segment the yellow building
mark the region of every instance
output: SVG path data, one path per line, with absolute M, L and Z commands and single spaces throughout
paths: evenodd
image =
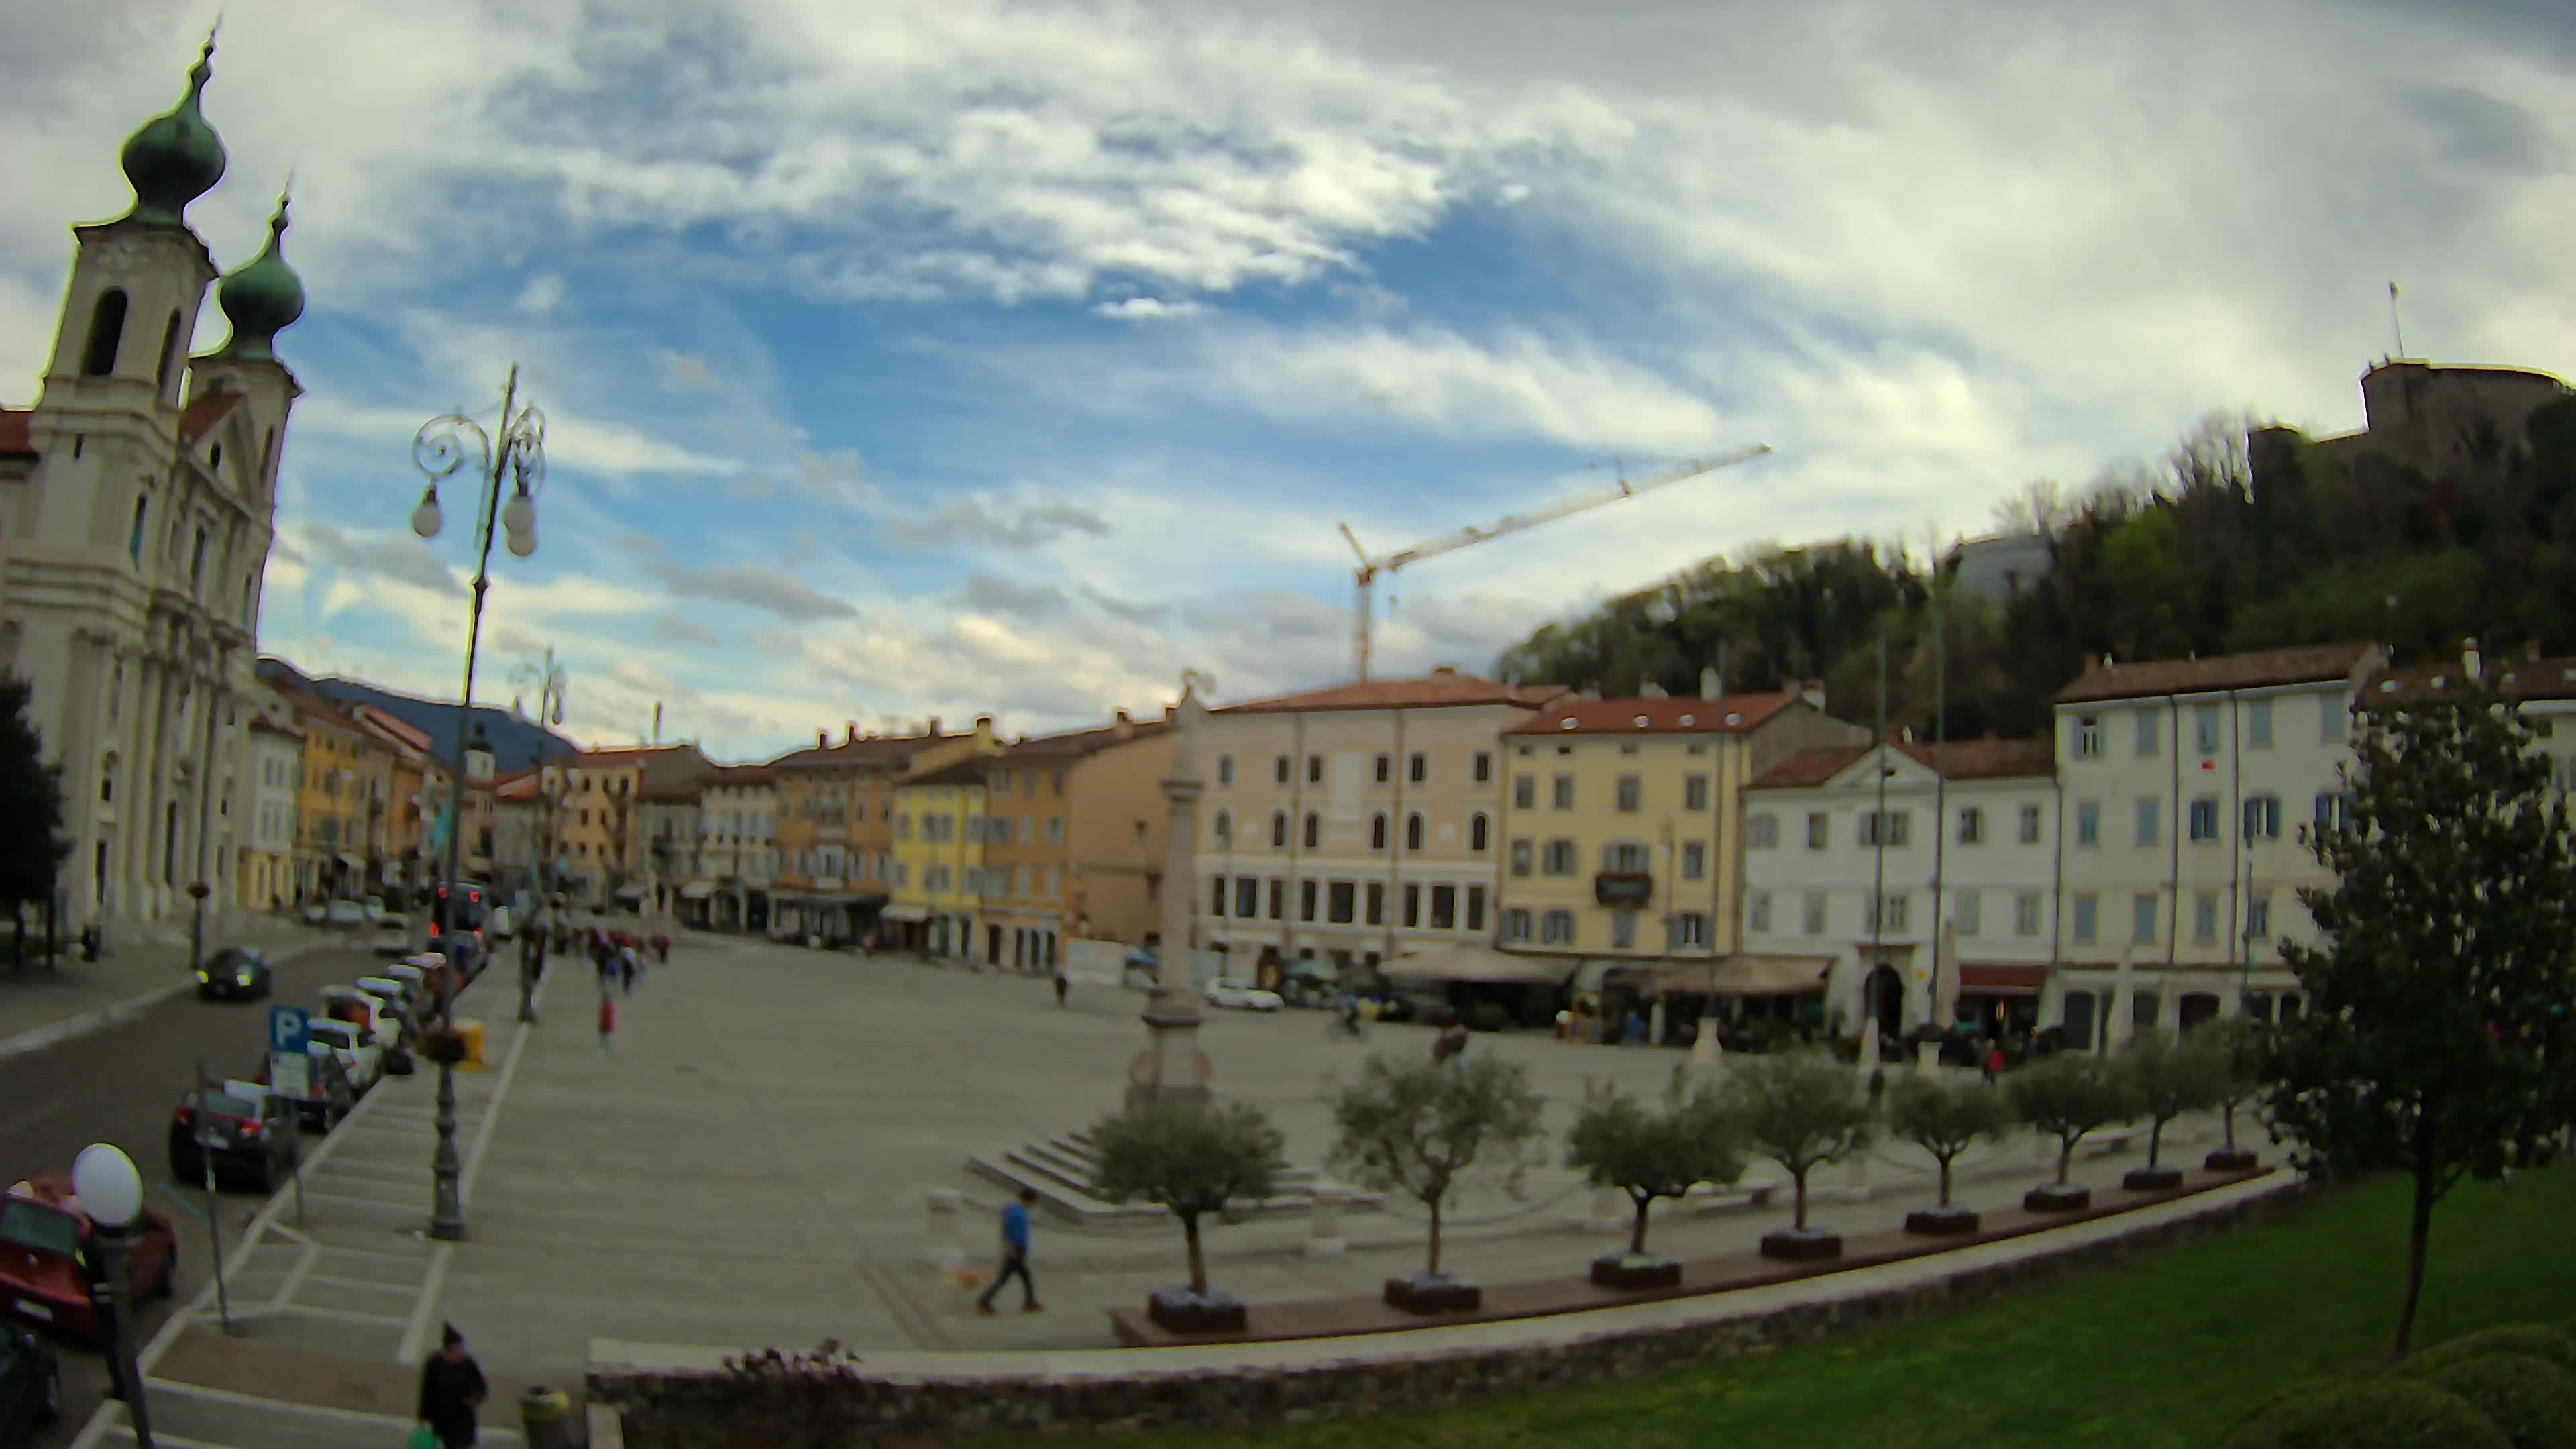
M 296 727 L 302 731 L 301 776 L 295 800 L 296 896 L 305 900 L 356 898 L 365 888 L 367 819 L 365 785 L 384 747 L 340 706 L 309 694 L 290 695 Z
M 920 751 L 893 789 L 892 877 L 889 902 L 881 916 L 893 934 L 890 944 L 946 955 L 971 953 L 987 894 L 985 847 L 988 830 L 987 781 L 995 758 L 1005 746 L 994 734 L 992 716 L 979 716 L 973 732 Z
M 1506 773 L 1498 944 L 1508 951 L 1633 965 L 1708 964 L 1735 951 L 1740 937 L 1742 787 L 1759 770 L 1805 746 L 1863 742 L 1868 731 L 1824 715 L 1820 686 L 1807 691 L 1716 698 L 1559 699 L 1501 735 Z

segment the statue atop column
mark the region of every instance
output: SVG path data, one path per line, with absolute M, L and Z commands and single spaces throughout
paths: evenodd
M 1213 677 L 1195 669 L 1185 669 L 1174 718 L 1172 766 L 1161 784 L 1169 806 L 1165 860 L 1160 888 L 1161 922 L 1156 982 L 1143 1018 L 1149 1029 L 1149 1045 L 1130 1065 L 1129 1100 L 1207 1100 L 1211 1065 L 1197 1048 L 1196 1033 L 1200 1023 L 1199 993 L 1191 977 L 1194 911 L 1198 899 L 1195 831 L 1197 800 L 1204 786 L 1199 774 L 1199 755 L 1208 711 L 1197 690 L 1215 688 Z

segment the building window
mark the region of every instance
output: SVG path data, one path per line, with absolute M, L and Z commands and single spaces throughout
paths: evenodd
M 1471 757 L 1471 782 L 1478 785 L 1490 784 L 1493 777 L 1492 753 L 1488 751 L 1476 751 Z
M 1902 848 L 1908 844 L 1910 832 L 1910 811 L 1869 811 L 1861 816 L 1860 844 L 1867 846 L 1884 845 L 1891 848 Z
M 1637 912 L 1624 910 L 1613 913 L 1612 920 L 1611 946 L 1615 949 L 1633 949 L 1636 944 L 1636 932 Z
M 1414 883 L 1407 883 L 1403 886 L 1402 899 L 1402 925 L 1409 930 L 1420 926 L 1421 912 L 1421 887 Z
M 1957 842 L 1963 845 L 1976 845 L 1982 843 L 1982 808 L 1975 805 L 1961 808 L 1958 819 Z
M 1386 888 L 1383 882 L 1372 882 L 1367 884 L 1365 894 L 1365 924 L 1372 926 L 1384 925 L 1385 919 Z
M 2073 726 L 2073 754 L 2080 759 L 2099 759 L 2103 753 L 2103 738 L 2100 720 L 2095 716 L 2085 716 L 2075 719 Z
M 1759 933 L 1767 933 L 1771 930 L 1772 898 L 1767 890 L 1749 893 L 1747 904 L 1748 930 Z
M 1696 881 L 1705 879 L 1707 866 L 1706 842 L 1690 841 L 1680 845 L 1680 871 L 1683 880 Z
M 1424 845 L 1424 818 L 1418 811 L 1407 815 L 1405 830 L 1405 847 L 1408 852 L 1420 852 Z
M 2267 940 L 2271 936 L 2270 915 L 2270 897 L 2268 893 L 2249 894 L 2246 906 L 2245 937 L 2250 941 Z
M 2313 800 L 2313 820 L 2318 831 L 2350 827 L 2354 820 L 2354 799 L 2348 792 L 2319 792 Z
M 2137 945 L 2151 945 L 2157 940 L 2159 907 L 2157 895 L 2150 893 L 2133 894 L 2130 942 Z
M 1319 891 L 1318 882 L 1309 879 L 1299 882 L 1299 918 L 1302 922 L 1313 923 L 1316 919 Z
M 1381 812 L 1374 815 L 1372 819 L 1370 840 L 1371 850 L 1385 850 L 1388 845 L 1388 821 L 1385 813 Z
M 1572 912 L 1560 909 L 1546 911 L 1541 919 L 1541 940 L 1543 944 L 1560 945 L 1572 945 L 1575 940 L 1575 924 Z
M 1348 924 L 1354 921 L 1356 909 L 1356 891 L 1354 882 L 1344 881 L 1335 881 L 1330 883 L 1328 895 L 1327 918 L 1331 924 Z
M 1639 810 L 1642 804 L 1642 782 L 1639 776 L 1632 774 L 1623 774 L 1616 779 L 1616 809 L 1623 813 L 1633 813 Z
M 206 558 L 209 540 L 207 530 L 201 525 L 195 532 L 190 569 L 191 595 L 202 596 Z
M 1509 864 L 1510 874 L 1515 877 L 1526 877 L 1531 873 L 1533 853 L 1532 842 L 1525 838 L 1512 840 L 1509 850 Z
M 1673 929 L 1675 946 L 1705 948 L 1709 941 L 1709 917 L 1704 913 L 1690 912 L 1681 914 L 1675 918 Z
M 2194 842 L 2215 842 L 2219 837 L 2220 801 L 2214 796 L 2202 796 L 2189 801 L 2187 817 L 2187 838 Z
M 2161 801 L 2155 798 L 2143 798 L 2135 801 L 2135 843 L 2141 847 L 2157 845 L 2160 841 Z
M 2076 825 L 2076 845 L 2087 847 L 2098 846 L 2100 837 L 2100 807 L 2098 801 L 2078 801 Z
M 1427 783 L 1427 754 L 1415 752 L 1408 757 L 1408 782 L 1417 785 Z
M 114 373 L 129 306 L 127 294 L 121 289 L 112 288 L 102 293 L 94 305 L 90 329 L 85 342 L 81 372 L 85 377 L 104 377 Z
M 1456 927 L 1457 886 L 1445 884 L 1438 884 L 1431 887 L 1431 907 L 1430 928 L 1437 930 L 1450 930 Z
M 2042 837 L 2043 817 L 2041 807 L 2034 804 L 2026 804 L 2019 808 L 2019 838 L 2022 844 L 2038 844 Z
M 1318 813 L 1309 811 L 1304 817 L 1302 833 L 1302 842 L 1305 849 L 1312 850 L 1318 848 L 1320 841 L 1320 821 Z
M 2272 701 L 2266 699 L 2245 702 L 2243 716 L 2246 746 L 2250 748 L 2271 748 L 2273 741 L 2273 716 Z
M 1501 937 L 1506 941 L 1526 941 L 1530 938 L 1531 922 L 1529 910 L 1520 908 L 1511 908 L 1500 912 Z
M 1218 756 L 1217 765 L 1217 782 L 1219 786 L 1230 786 L 1234 781 L 1234 760 L 1231 754 Z
M 1802 902 L 1802 933 L 1811 937 L 1823 935 L 1827 928 L 1829 916 L 1829 899 L 1826 893 L 1821 891 L 1810 891 L 1805 893 Z
M 1952 918 L 1960 935 L 1974 936 L 1981 932 L 1982 893 L 1974 889 L 1957 891 L 1952 898 Z
M 1230 849 L 1232 845 L 1232 822 L 1230 812 L 1221 808 L 1214 816 L 1212 833 L 1216 844 L 1220 849 Z M 1023 817 L 1023 828 L 1027 826 L 1030 817 Z
M 1387 784 L 1391 777 L 1391 755 L 1384 753 L 1380 753 L 1375 756 L 1374 767 L 1374 779 L 1377 784 Z
M 2030 890 L 2016 892 L 2015 902 L 2014 932 L 2016 936 L 2026 938 L 2035 937 L 2040 933 L 2044 899 L 2042 892 Z
M 2221 711 L 2217 705 L 2205 704 L 2195 708 L 2195 742 L 2197 753 L 2206 756 L 2219 754 L 2221 746 Z
M 1874 933 L 1900 933 L 1907 930 L 1909 914 L 1907 893 L 1897 892 L 1875 897 L 1864 896 L 1863 929 Z
M 183 320 L 180 312 L 174 308 L 168 320 L 160 353 L 156 383 L 157 389 L 166 401 L 171 397 L 171 381 L 181 354 Z M 214 451 L 214 463 L 220 465 L 220 447 Z
M 2333 743 L 2345 740 L 2349 723 L 2347 702 L 2337 694 L 2320 698 L 2320 742 Z
M 1274 758 L 1274 784 L 1285 785 L 1291 783 L 1293 763 L 1290 756 L 1282 754 Z
M 1258 916 L 1260 903 L 1260 881 L 1249 877 L 1237 877 L 1235 884 L 1235 917 L 1252 920 Z
M 2277 840 L 2281 837 L 2282 823 L 2281 801 L 2277 795 L 2268 793 L 2249 796 L 2244 800 L 2242 826 L 2244 837 L 2249 840 Z
M 1284 919 L 1285 893 L 1285 881 L 1280 877 L 1271 877 L 1267 883 L 1267 918 L 1276 921 Z
M 1270 844 L 1273 849 L 1283 849 L 1287 848 L 1289 827 L 1287 813 L 1283 811 L 1274 811 L 1271 821 Z
M 1575 780 L 1571 774 L 1560 774 L 1555 777 L 1553 783 L 1553 807 L 1559 810 L 1571 810 L 1575 804 Z
M 1544 852 L 1542 869 L 1544 875 L 1556 877 L 1572 876 L 1576 870 L 1576 842 L 1569 838 L 1557 838 L 1547 842 Z
M 1469 836 L 1470 850 L 1474 853 L 1485 853 L 1489 847 L 1490 824 L 1488 816 L 1481 812 L 1471 815 Z
M 1754 849 L 1776 849 L 1778 837 L 1778 817 L 1766 813 L 1749 817 L 1747 824 L 1747 838 L 1749 846 Z
M 1709 776 L 1695 774 L 1684 777 L 1684 809 L 1693 812 L 1703 811 L 1709 808 L 1710 790 Z
M 1212 885 L 1210 915 L 1221 918 L 1225 916 L 1228 903 L 1228 883 L 1226 877 L 1220 875 L 1212 878 Z
M 2083 944 L 2093 944 L 2097 936 L 2098 899 L 2094 894 L 2085 893 L 2074 896 L 2071 928 L 2074 941 Z
M 1524 774 L 1514 777 L 1512 804 L 1515 809 L 1527 811 L 1535 808 L 1535 776 Z
M 2134 716 L 2136 753 L 2141 758 L 2157 756 L 2160 746 L 2161 721 L 2158 709 L 2152 707 L 2136 711 Z
M 1808 813 L 1806 820 L 1806 841 L 1809 849 L 1821 851 L 1828 847 L 1830 835 L 1830 817 L 1827 812 L 1817 811 Z
M 1324 776 L 1324 760 L 1320 754 L 1308 755 L 1306 779 L 1310 783 L 1321 783 Z
M 1487 891 L 1484 885 L 1471 885 L 1466 888 L 1466 908 L 1463 928 L 1470 932 L 1481 933 L 1484 929 Z
M 2194 901 L 2194 937 L 2196 944 L 2213 944 L 2217 940 L 2219 907 L 2218 898 L 2214 892 L 2203 891 L 2196 894 Z
M 139 567 L 144 540 L 150 500 L 149 494 L 143 494 L 136 499 L 130 523 L 129 540 L 129 559 Z

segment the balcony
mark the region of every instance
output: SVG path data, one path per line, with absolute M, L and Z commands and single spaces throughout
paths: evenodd
M 1652 898 L 1653 878 L 1650 873 L 1639 871 L 1602 871 L 1595 876 L 1595 898 L 1597 903 L 1606 907 L 1632 909 L 1646 906 Z

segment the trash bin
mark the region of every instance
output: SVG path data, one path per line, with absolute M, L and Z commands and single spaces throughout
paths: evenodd
M 480 1019 L 458 1019 L 454 1024 L 455 1033 L 463 1041 L 464 1050 L 459 1064 L 479 1066 L 484 1063 L 485 1025 Z
M 572 1449 L 570 1401 L 564 1392 L 539 1385 L 528 1390 L 520 1398 L 520 1410 L 524 1440 L 529 1449 Z

